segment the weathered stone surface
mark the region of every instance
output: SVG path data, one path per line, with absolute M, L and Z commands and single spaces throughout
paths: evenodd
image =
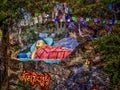
M 27 62 L 23 62 L 15 60 L 10 60 L 9 65 L 9 73 L 8 71 L 9 76 L 9 80 L 10 90 L 14 90 L 15 86 L 14 88 L 13 86 L 17 85 L 18 81 L 19 81 L 18 76 L 23 70 L 31 71 L 34 72 L 32 71 L 39 73 L 37 74 L 44 72 L 48 72 L 50 74 L 51 78 L 51 82 L 49 88 L 51 90 L 53 90 L 55 87 L 57 85 L 62 81 L 68 78 L 71 71 L 64 68 L 60 65 L 59 64 L 55 64 L 51 65 L 41 61 L 37 62 L 31 62 L 33 61 Z
M 106 74 L 99 69 L 95 68 L 90 68 L 93 70 L 91 71 L 84 71 L 84 70 L 81 65 L 76 67 L 77 71 L 78 72 L 73 74 L 73 76 L 64 81 L 58 85 L 57 86 L 55 89 L 56 90 L 90 90 L 91 87 L 95 86 L 99 88 L 101 90 L 101 89 L 104 90 L 108 90 L 110 80 L 109 79 Z M 75 67 L 71 67 L 71 69 L 75 72 L 74 69 L 75 71 Z
M 67 59 L 66 57 L 66 63 L 65 61 L 66 65 L 70 66 L 71 65 L 83 63 L 86 59 L 90 59 L 94 61 L 94 63 L 99 62 L 103 59 L 101 58 L 102 56 L 100 53 L 96 52 L 94 48 L 96 47 L 90 42 L 86 42 L 82 44 L 77 47 L 71 54 Z

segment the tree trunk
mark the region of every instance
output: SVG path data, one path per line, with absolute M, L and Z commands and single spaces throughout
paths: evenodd
M 10 56 L 9 53 L 10 55 L 9 50 L 9 37 L 8 26 L 4 24 L 1 29 L 2 31 L 2 43 L 1 48 L 2 46 L 1 51 L 1 59 L 4 64 L 5 69 L 4 73 L 5 71 L 5 77 L 4 75 L 3 83 L 1 85 L 1 90 L 7 90 L 8 86 L 8 61 L 10 57 L 8 56 Z M 4 87 L 4 88 L 3 89 L 3 87 Z M 6 88 L 5 89 L 5 87 L 6 87 Z

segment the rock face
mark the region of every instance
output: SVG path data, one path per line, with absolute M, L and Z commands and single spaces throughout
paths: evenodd
M 92 70 L 87 71 L 83 69 L 83 67 L 78 67 L 77 69 L 79 68 L 79 71 L 78 72 L 73 74 L 71 77 L 66 80 L 62 82 L 58 85 L 57 86 L 55 89 L 56 90 L 91 90 L 92 87 L 96 87 L 100 89 L 101 90 L 108 90 L 109 82 L 109 78 L 107 77 L 106 76 L 102 71 L 97 68 L 96 69 L 92 68 L 91 68 Z M 80 70 L 81 68 L 81 72 Z
M 93 42 L 85 42 L 81 44 L 71 53 L 72 54 L 68 56 L 70 57 L 66 58 L 65 62 L 68 66 L 71 65 L 82 63 L 87 59 L 90 59 L 95 63 L 93 64 L 101 62 L 103 57 L 102 56 L 100 53 L 95 50 L 96 45 L 95 47 L 92 43 Z
M 18 86 L 19 80 L 18 75 L 25 70 L 32 72 L 35 72 L 39 74 L 43 72 L 47 72 L 51 77 L 49 88 L 49 90 L 90 90 L 91 87 L 95 87 L 104 90 L 108 90 L 109 84 L 109 79 L 105 73 L 97 66 L 102 60 L 100 53 L 96 52 L 94 48 L 95 46 L 90 42 L 88 42 L 78 46 L 72 53 L 69 57 L 66 58 L 66 60 L 59 64 L 53 64 L 51 65 L 46 63 L 42 61 L 36 62 L 31 61 L 27 62 L 23 62 L 16 60 L 13 59 L 9 60 L 8 70 L 9 82 L 9 89 L 7 90 L 16 90 L 16 89 L 19 85 Z M 92 60 L 94 64 L 90 64 L 92 65 L 89 67 L 84 66 L 83 62 L 84 63 L 86 59 L 90 59 Z M 41 88 L 39 87 L 35 87 L 29 86 L 28 85 L 27 90 L 41 90 Z M 18 90 L 20 90 L 19 88 Z
M 32 61 L 28 62 L 22 62 L 14 60 L 11 60 L 9 63 L 9 71 L 8 69 L 9 73 L 8 71 L 9 75 L 9 90 L 15 90 L 16 86 L 15 88 L 14 85 L 17 85 L 18 81 L 19 81 L 18 76 L 23 70 L 25 70 L 33 72 L 37 72 L 38 74 L 44 72 L 46 72 L 50 74 L 51 78 L 49 89 L 52 90 L 62 81 L 68 78 L 71 72 L 70 70 L 65 69 L 60 65 L 55 64 L 51 65 L 50 65 L 46 63 L 41 61 L 42 62 L 30 62 Z

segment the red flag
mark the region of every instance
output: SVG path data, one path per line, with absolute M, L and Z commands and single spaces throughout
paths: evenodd
M 79 18 L 78 16 L 78 22 L 82 21 L 81 20 L 80 16 Z

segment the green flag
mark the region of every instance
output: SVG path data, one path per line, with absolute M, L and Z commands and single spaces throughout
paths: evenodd
M 77 22 L 77 17 L 72 17 L 73 21 Z
M 106 19 L 104 19 L 103 21 L 104 25 L 106 23 Z
M 64 20 L 62 19 L 60 19 L 60 22 L 64 22 Z
M 86 21 L 89 22 L 91 20 L 88 18 L 86 18 Z
M 115 20 L 115 24 L 118 24 L 118 20 Z
M 72 17 L 72 20 L 75 21 L 76 21 L 76 17 Z
M 74 19 L 75 23 L 76 22 L 78 21 L 76 16 Z
M 40 13 L 36 13 L 35 16 L 40 16 Z
M 92 18 L 89 18 L 89 21 L 92 21 Z

